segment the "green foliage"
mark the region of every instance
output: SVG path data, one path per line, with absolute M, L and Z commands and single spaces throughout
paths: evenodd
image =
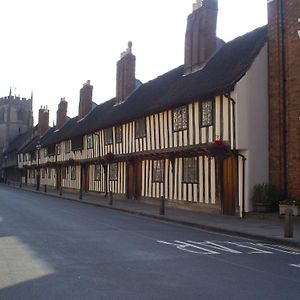
M 261 184 L 256 184 L 253 189 L 253 199 L 255 203 L 264 204 L 276 204 L 278 201 L 278 195 L 276 190 L 274 186 L 270 184 L 263 183 Z

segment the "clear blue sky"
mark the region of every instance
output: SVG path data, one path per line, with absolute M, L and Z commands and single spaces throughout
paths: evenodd
M 0 5 L 1 16 L 0 23 L 2 43 L 0 61 L 1 70 L 0 75 L 0 96 L 7 96 L 10 85 L 16 93 L 24 97 L 29 97 L 32 89 L 34 93 L 34 116 L 37 123 L 37 112 L 40 105 L 47 105 L 50 109 L 50 120 L 52 125 L 60 98 L 64 96 L 69 103 L 69 113 L 70 117 L 77 115 L 79 95 L 79 90 L 84 82 L 89 79 L 94 87 L 94 102 L 101 103 L 115 96 L 115 82 L 116 64 L 121 52 L 126 49 L 128 40 L 133 41 L 133 52 L 137 58 L 136 75 L 142 82 L 146 82 L 171 69 L 183 63 L 184 38 L 187 15 L 192 12 L 192 4 L 197 1 L 191 0 L 117 0 L 110 1 L 93 0 L 1 0 Z M 227 41 L 267 23 L 267 0 L 219 0 L 218 36 Z

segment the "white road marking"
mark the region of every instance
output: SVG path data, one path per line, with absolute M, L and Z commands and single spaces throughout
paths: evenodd
M 239 254 L 264 254 L 271 255 L 275 253 L 273 252 L 278 252 L 291 255 L 300 255 L 300 251 L 290 248 L 286 246 L 276 245 L 265 243 L 242 242 L 220 241 L 190 241 L 192 240 L 182 241 L 176 240 L 172 242 L 157 240 L 157 242 L 162 244 L 174 246 L 179 250 L 180 250 L 196 254 L 208 254 L 217 255 L 222 253 Z M 232 247 L 227 247 L 230 245 Z
M 300 268 L 300 264 L 296 265 L 298 264 L 290 264 L 290 266 Z

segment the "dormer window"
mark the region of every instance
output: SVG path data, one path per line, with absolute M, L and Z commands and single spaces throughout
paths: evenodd
M 188 119 L 187 106 L 183 106 L 173 110 L 173 130 L 175 131 L 179 131 L 186 130 L 188 127 Z

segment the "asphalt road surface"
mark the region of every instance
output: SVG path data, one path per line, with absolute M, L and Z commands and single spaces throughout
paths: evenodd
M 14 189 L 0 185 L 0 299 L 89 299 L 207 299 L 300 299 L 300 250 L 292 249 L 277 245 L 214 233 L 128 214 L 116 211 Z

